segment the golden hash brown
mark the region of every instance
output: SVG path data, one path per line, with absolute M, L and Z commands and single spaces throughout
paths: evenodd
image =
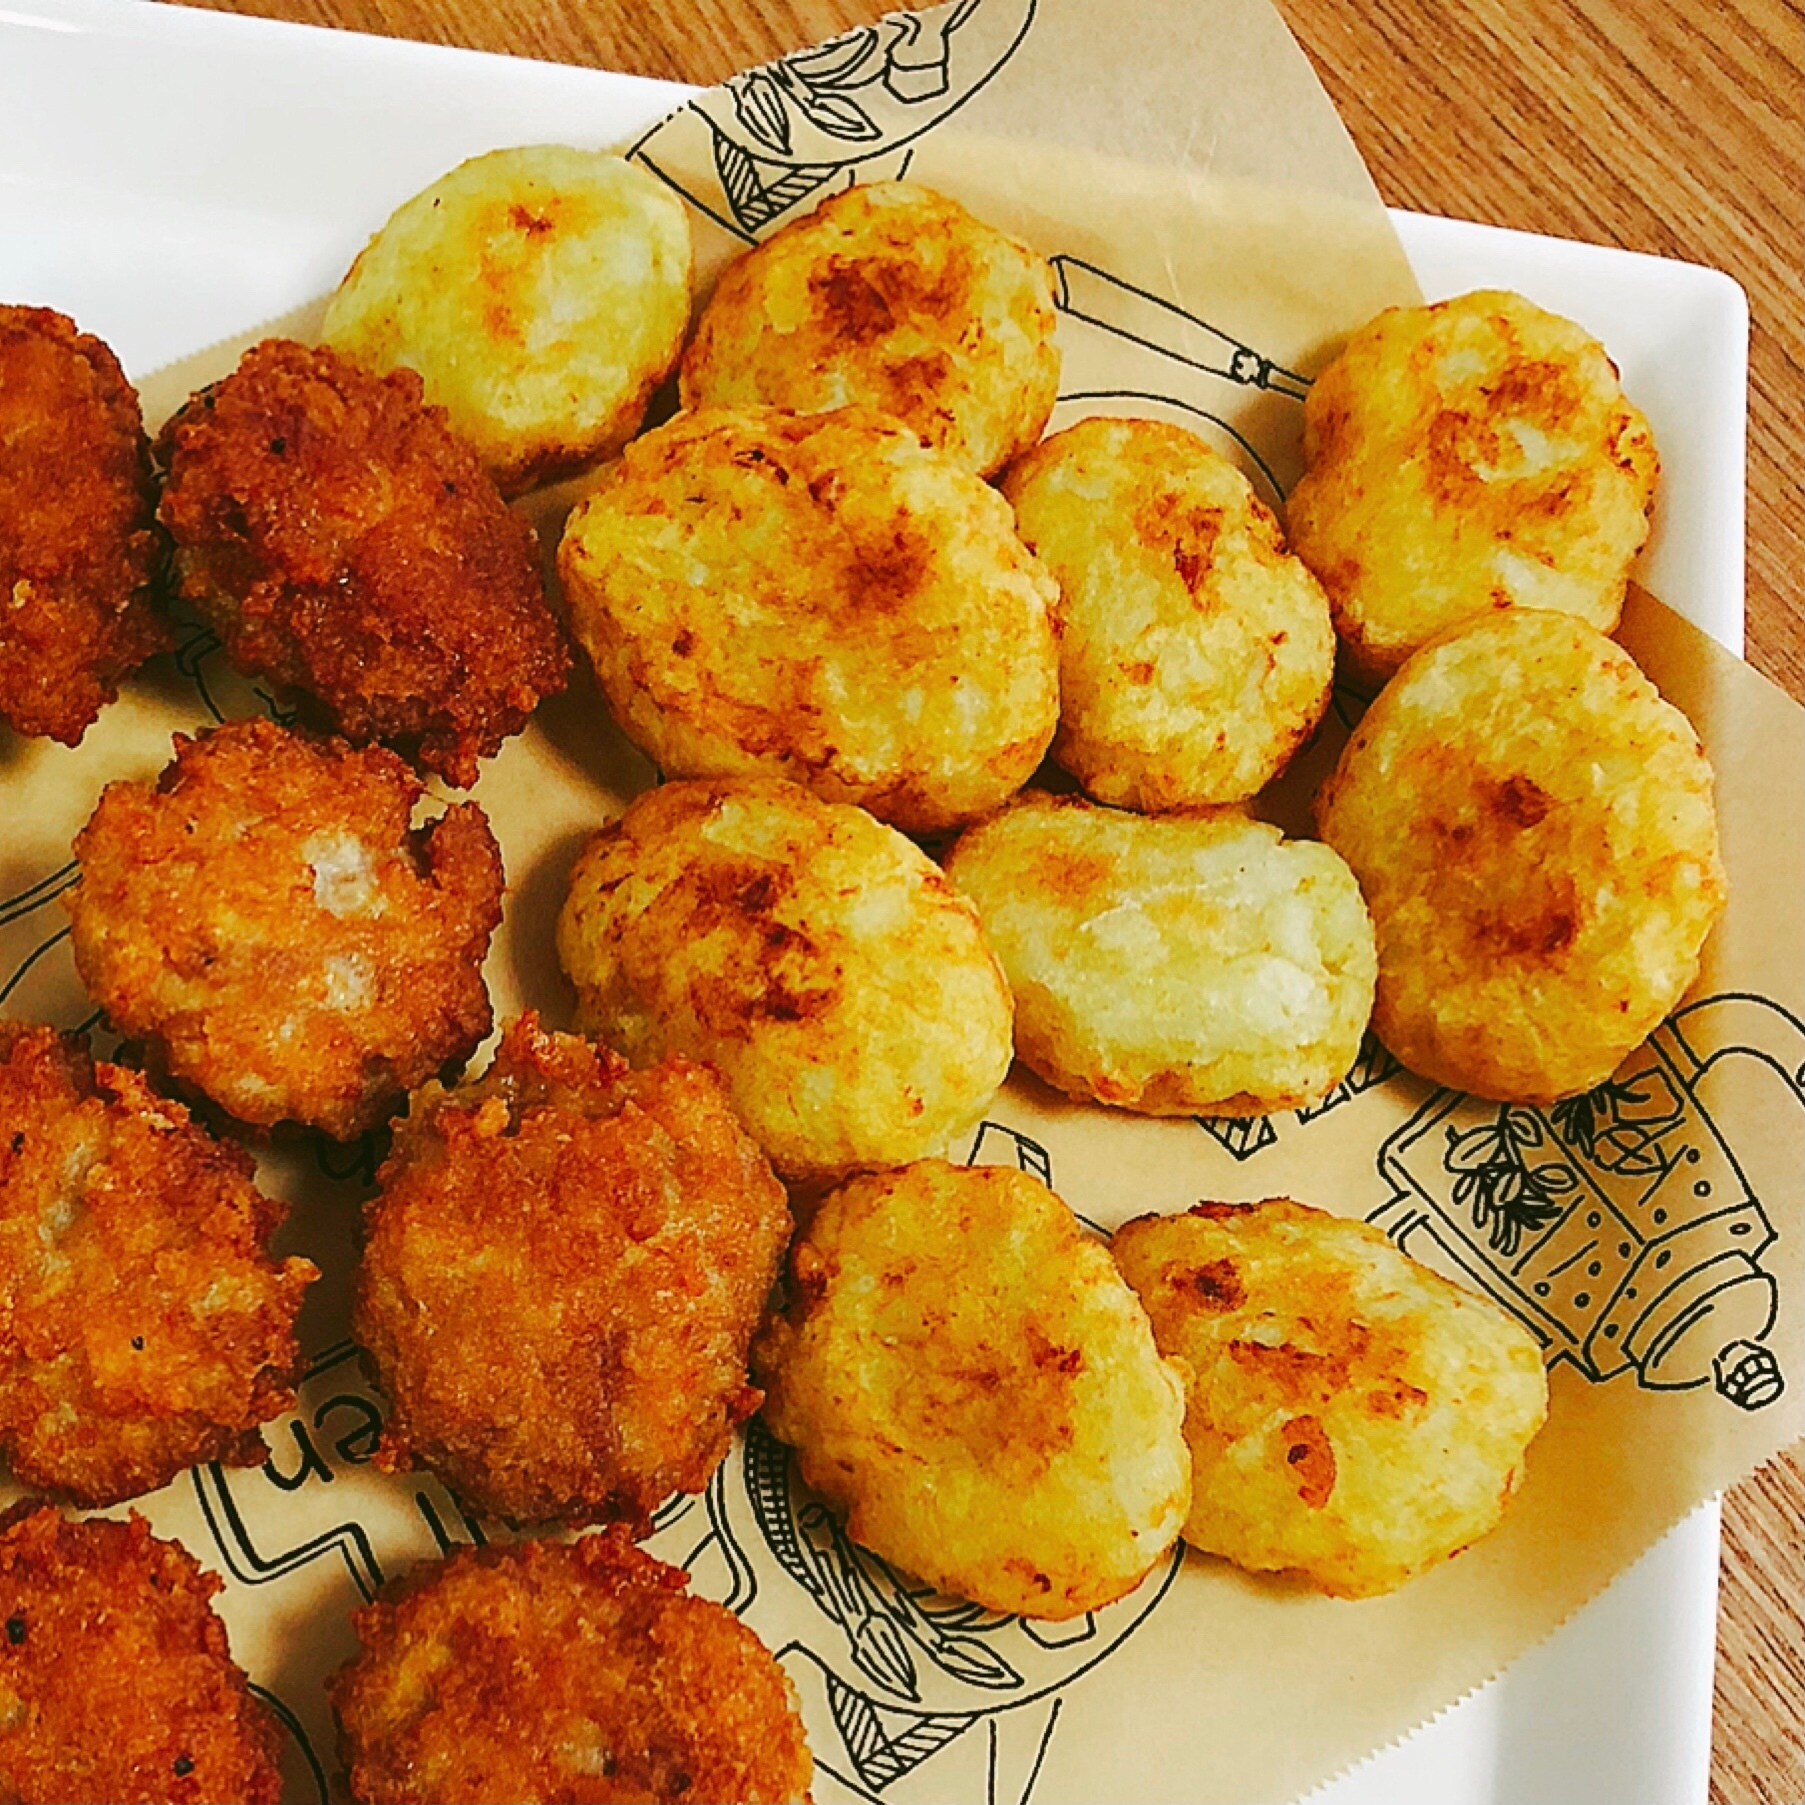
M 365 367 L 384 372 L 403 365 L 421 374 L 428 402 L 446 408 L 450 423 L 474 447 L 505 493 L 515 493 L 613 454 L 640 427 L 652 392 L 675 365 L 690 321 L 691 248 L 687 214 L 673 189 L 617 156 L 551 144 L 499 150 L 465 162 L 402 205 L 358 256 L 327 309 L 323 340 Z
M 271 339 L 249 350 L 232 375 L 193 398 L 162 430 L 156 453 L 169 472 L 159 516 L 173 537 L 179 592 L 207 619 L 237 669 L 304 692 L 322 706 L 327 724 L 358 744 L 381 740 L 460 787 L 475 783 L 478 762 L 519 731 L 540 699 L 564 688 L 570 656 L 543 594 L 537 545 L 529 525 L 509 511 L 474 453 L 421 398 L 420 379 L 409 370 L 374 376 L 331 350 Z
M 1035 1178 L 1007 1167 L 960 1167 L 932 1160 L 850 1182 L 829 1195 L 792 1249 L 788 1306 L 753 1343 L 754 1373 L 767 1390 L 765 1422 L 798 1451 L 804 1479 L 847 1515 L 851 1537 L 909 1573 L 993 1610 L 1064 1620 L 1124 1596 L 1174 1544 L 1191 1497 L 1180 1373 L 1158 1355 L 1145 1314 L 1098 1243 L 1088 1238 L 1063 1202 Z
M 23 1483 L 94 1508 L 153 1490 L 202 1460 L 257 1466 L 267 1455 L 257 1427 L 293 1405 L 294 1315 L 317 1270 L 303 1258 L 272 1262 L 267 1244 L 282 1212 L 256 1190 L 244 1150 L 213 1141 L 178 1104 L 157 1098 L 137 1073 L 90 1059 L 84 1042 L 46 1027 L 0 1022 L 0 1448 Z
M 1615 644 L 1570 615 L 1515 609 L 1455 627 L 1407 662 L 1367 713 L 1317 797 L 1318 830 L 1358 874 L 1375 922 L 1380 960 L 1373 1027 L 1388 1048 L 1414 1073 L 1488 1098 L 1544 1104 L 1601 1085 L 1679 1000 L 1697 973 L 1702 946 L 1726 899 L 1709 767 L 1693 728 Z
M 151 607 L 150 586 L 158 548 L 152 475 L 137 397 L 108 346 L 49 309 L 0 305 L 0 717 L 18 732 L 76 745 L 103 705 L 117 697 L 119 680 L 172 641 L 167 626 Z
M 854 807 L 823 802 L 792 785 L 763 779 L 668 783 L 643 794 L 584 850 L 558 925 L 559 958 L 579 993 L 579 1022 L 640 1064 L 673 1051 L 708 1061 L 720 1072 L 738 1114 L 785 1178 L 815 1183 L 937 1152 L 976 1124 L 1010 1066 L 1009 990 L 971 909 L 916 846 Z
M 1059 585 L 1060 723 L 1052 753 L 1099 801 L 1153 812 L 1244 800 L 1265 786 L 1312 733 L 1328 703 L 1336 642 L 1326 599 L 1311 573 L 1286 551 L 1276 522 L 1235 467 L 1192 433 L 1151 420 L 1093 418 L 1049 438 L 1010 470 L 1003 484 L 1025 543 L 1044 561 Z
M 802 420 L 768 411 L 685 414 L 632 444 L 569 521 L 558 561 L 573 624 L 622 729 L 669 777 L 763 774 L 797 780 L 832 802 L 854 802 L 906 831 L 933 832 L 986 813 L 1027 781 L 1052 739 L 1058 707 L 1053 581 L 1017 538 L 1007 504 L 986 485 L 882 416 L 854 409 Z
M 0 1797 L 26 1805 L 275 1805 L 282 1796 L 276 1725 L 230 1656 L 225 1629 L 210 1601 L 222 1584 L 176 1543 L 156 1538 L 142 1519 L 66 1521 L 53 1508 L 25 1499 L 0 1517 Z
M 1469 1545 L 1496 1525 L 1523 1472 L 1526 1448 L 1546 1418 L 1547 1383 L 1537 1343 L 1491 1300 L 1465 1291 L 1400 1252 L 1378 1228 L 1281 1199 L 1255 1205 L 1205 1203 L 1180 1216 L 1137 1218 L 1118 1231 L 1111 1247 L 1118 1265 L 1147 1308 L 1161 1351 L 1188 1365 L 1186 1435 L 1194 1460 L 1194 1499 L 1183 1530 L 1188 1544 L 1256 1571 L 1293 1571 L 1335 1596 L 1357 1598 L 1389 1591 Z
M 681 394 L 686 408 L 771 406 L 802 415 L 858 404 L 895 416 L 928 444 L 988 477 L 1038 440 L 1058 394 L 1053 272 L 1047 260 L 1024 244 L 975 219 L 958 203 L 917 185 L 887 182 L 859 185 L 836 195 L 727 267 L 704 311 L 682 365 Z
M 511 1024 L 486 1075 L 454 1090 L 431 1084 L 415 1096 L 379 1178 L 381 1193 L 367 1208 L 366 1245 L 358 1282 L 355 1329 L 392 1404 L 376 1462 L 386 1472 L 427 1465 L 479 1508 L 521 1521 L 624 1519 L 642 1528 L 672 1491 L 700 1492 L 727 1451 L 731 1429 L 757 1407 L 760 1395 L 746 1384 L 746 1351 L 791 1228 L 785 1194 L 708 1071 L 675 1058 L 640 1073 L 580 1037 L 544 1032 L 530 1013 Z
M 962 837 L 946 861 L 947 876 L 974 903 L 1015 995 L 1017 1056 L 1046 1081 L 1073 1095 L 1149 1114 L 1253 1115 L 1302 1106 L 1325 1095 L 1353 1065 L 1371 1009 L 1375 966 L 1373 930 L 1353 874 L 1336 854 L 1312 841 L 1284 842 L 1278 829 L 1233 809 L 1149 818 L 1033 792 Z
M 1625 397 L 1605 349 L 1579 327 L 1511 293 L 1484 291 L 1426 308 L 1389 309 L 1356 334 L 1312 386 L 1305 408 L 1305 472 L 1288 501 L 1292 547 L 1324 583 L 1354 674 L 1376 685 L 1433 634 L 1475 611 L 1514 605 L 1569 612 L 1608 633 L 1619 619 L 1631 563 L 1647 537 L 1659 462 L 1646 418 Z
M 498 847 L 478 804 L 455 804 L 427 826 L 409 826 L 424 788 L 394 753 L 316 741 L 261 719 L 233 722 L 196 739 L 175 735 L 176 757 L 155 784 L 112 782 L 74 844 L 81 878 L 64 899 L 72 917 L 74 958 L 83 981 L 119 1033 L 143 1041 L 167 1072 L 248 1124 L 267 1126 L 291 1118 L 347 1140 L 380 1122 L 404 1090 L 469 1056 L 493 1020 L 480 967 L 501 912 L 502 874 Z
M 532 1542 L 457 1551 L 447 1561 L 423 1565 L 354 1616 L 362 1652 L 328 1682 L 352 1796 L 369 1805 L 621 1805 L 630 1802 L 806 1805 L 813 1768 L 792 1682 L 754 1633 L 725 1608 L 686 1593 L 687 1575 L 637 1550 L 620 1532 L 604 1532 L 567 1544 Z

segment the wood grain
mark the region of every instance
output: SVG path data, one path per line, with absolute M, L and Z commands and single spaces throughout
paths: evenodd
M 1800 293 L 1805 253 L 1805 188 L 1798 179 L 1805 118 L 1801 7 L 1790 0 L 1276 0 L 1339 109 L 1388 203 L 1701 262 L 1727 271 L 1745 286 L 1751 309 L 1751 403 L 1749 436 L 1748 647 L 1750 662 L 1797 698 L 1805 698 L 1805 441 L 1800 431 L 1805 359 Z M 659 7 L 609 0 L 208 0 L 222 9 L 705 84 L 883 12 L 872 0 L 675 0 Z M 1713 1805 L 1796 1805 L 1805 1800 L 1805 1463 L 1790 1453 L 1726 1496 L 1711 1793 Z

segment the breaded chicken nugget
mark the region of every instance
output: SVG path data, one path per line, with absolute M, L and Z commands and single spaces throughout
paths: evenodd
M 675 365 L 689 322 L 692 254 L 687 214 L 673 189 L 617 156 L 551 144 L 500 150 L 467 161 L 401 206 L 355 261 L 327 309 L 322 338 L 350 359 L 382 373 L 405 365 L 421 374 L 428 402 L 446 409 L 451 425 L 473 445 L 504 493 L 514 494 L 552 476 L 569 474 L 614 453 L 639 429 L 652 392 Z
M 1408 1258 L 1376 1227 L 1280 1199 L 1255 1205 L 1203 1203 L 1181 1216 L 1144 1216 L 1121 1227 L 1111 1245 L 1117 1264 L 1148 1310 L 1161 1351 L 1189 1367 L 1185 1432 L 1194 1461 L 1194 1499 L 1183 1529 L 1188 1544 L 1256 1571 L 1295 1571 L 1335 1597 L 1358 1598 L 1391 1591 L 1495 1528 L 1524 1470 L 1525 1451 L 1547 1416 L 1548 1383 L 1534 1337 L 1502 1309 Z
M 674 1052 L 709 1061 L 721 1073 L 736 1110 L 784 1177 L 812 1184 L 938 1152 L 977 1123 L 1010 1064 L 1011 1010 L 1008 987 L 971 908 L 913 844 L 854 807 L 825 803 L 790 784 L 743 779 L 671 783 L 644 793 L 584 850 L 558 925 L 559 956 L 580 997 L 579 1022 L 640 1063 Z
M 635 441 L 569 521 L 558 561 L 573 623 L 622 730 L 670 777 L 765 774 L 799 781 L 830 801 L 855 802 L 906 831 L 937 832 L 995 808 L 1033 773 L 1053 736 L 1058 707 L 1053 581 L 1017 538 L 1008 506 L 986 485 L 882 416 L 851 409 L 807 420 L 767 411 L 687 414 Z
M 1060 363 L 1055 342 L 1054 275 L 1045 257 L 975 218 L 956 202 L 915 184 L 882 181 L 846 189 L 727 267 L 704 311 L 681 368 L 681 394 L 685 408 L 770 406 L 810 414 L 855 404 L 900 418 L 926 443 L 987 477 L 1038 441 L 1057 397 Z
M 271 1260 L 267 1244 L 282 1211 L 255 1189 L 249 1155 L 204 1133 L 179 1104 L 158 1098 L 132 1070 L 90 1060 L 84 1041 L 45 1028 L 0 1021 L 0 1448 L 23 1483 L 94 1508 L 153 1490 L 202 1460 L 257 1466 L 267 1455 L 257 1427 L 293 1405 L 294 1315 L 317 1270 L 305 1259 Z
M 42 308 L 0 305 L 0 717 L 20 733 L 76 744 L 125 676 L 172 641 L 167 626 L 151 607 L 150 584 L 159 546 L 154 521 L 155 494 L 137 397 L 109 348 L 61 314 Z
M 500 851 L 478 804 L 456 804 L 427 826 L 409 826 L 423 787 L 392 752 L 312 739 L 260 719 L 233 722 L 195 739 L 175 735 L 176 757 L 155 785 L 115 781 L 74 843 L 81 878 L 63 898 L 72 918 L 74 959 L 83 981 L 119 1033 L 142 1041 L 173 1078 L 207 1096 L 242 1122 L 265 1126 L 292 1119 L 346 1140 L 377 1124 L 407 1089 L 469 1056 L 493 1021 L 481 965 L 502 909 Z
M 1511 293 L 1484 291 L 1424 308 L 1387 310 L 1358 333 L 1311 387 L 1305 410 L 1306 472 L 1289 497 L 1288 522 L 1293 549 L 1323 581 L 1353 673 L 1376 687 L 1431 635 L 1473 612 L 1514 605 L 1569 612 L 1608 633 L 1619 620 L 1630 566 L 1647 536 L 1659 462 L 1647 420 L 1622 394 L 1617 370 L 1599 344 L 1577 326 Z
M 1007 1167 L 959 1167 L 932 1160 L 853 1181 L 830 1194 L 791 1252 L 789 1305 L 754 1342 L 753 1361 L 771 1431 L 798 1450 L 803 1478 L 846 1514 L 852 1538 L 912 1575 L 994 1610 L 1065 1620 L 1130 1592 L 1177 1539 L 1190 1499 L 1181 1374 L 1158 1354 L 1146 1316 L 1100 1244 L 1088 1238 L 1062 1201 L 1035 1178 Z
M 413 1099 L 368 1209 L 354 1323 L 392 1405 L 376 1460 L 386 1472 L 427 1465 L 478 1507 L 515 1520 L 579 1523 L 618 1518 L 642 1527 L 673 1490 L 700 1492 L 728 1449 L 730 1430 L 759 1404 L 746 1379 L 746 1352 L 791 1229 L 783 1188 L 733 1115 L 714 1075 L 677 1058 L 635 1074 L 617 1057 L 577 1036 L 545 1033 L 530 1012 L 510 1026 L 487 1074 L 455 1090 L 430 1084 Z
M 1375 923 L 1380 959 L 1373 1026 L 1388 1048 L 1415 1073 L 1488 1098 L 1544 1104 L 1600 1085 L 1677 1003 L 1697 973 L 1702 946 L 1726 899 L 1709 767 L 1693 728 L 1614 643 L 1570 615 L 1515 609 L 1455 627 L 1411 658 L 1367 713 L 1316 799 L 1318 830 L 1358 874 Z
M 52 1508 L 24 1499 L 0 1517 L 0 1797 L 30 1805 L 276 1805 L 282 1795 L 275 1723 L 230 1656 L 226 1630 L 210 1601 L 222 1585 L 176 1543 L 154 1537 L 143 1519 L 66 1521 Z
M 169 472 L 159 514 L 174 539 L 179 593 L 207 619 L 237 669 L 305 692 L 321 705 L 327 724 L 356 743 L 389 742 L 420 765 L 465 788 L 476 780 L 477 762 L 522 727 L 539 700 L 564 688 L 570 655 L 543 595 L 538 549 L 529 525 L 509 511 L 471 448 L 447 428 L 442 410 L 423 405 L 419 378 L 407 369 L 376 377 L 331 350 L 271 339 L 247 352 L 234 374 L 195 397 L 162 429 L 156 453 Z
M 561 1545 L 541 1541 L 466 1550 L 417 1569 L 354 1617 L 362 1652 L 328 1682 L 353 1798 L 371 1805 L 606 1805 L 630 1801 L 806 1805 L 813 1768 L 792 1682 L 754 1633 L 725 1608 L 686 1593 L 687 1575 L 637 1550 L 617 1531 Z
M 1276 521 L 1235 467 L 1191 432 L 1148 420 L 1094 418 L 1051 437 L 1010 470 L 1003 484 L 1025 543 L 1045 562 L 1059 585 L 1060 723 L 1052 754 L 1100 801 L 1152 812 L 1239 801 L 1264 788 L 1314 730 L 1326 707 L 1333 677 L 1335 637 L 1325 596 L 1309 570 L 1286 552 Z
M 1002 814 L 963 835 L 946 862 L 947 876 L 975 904 L 1016 998 L 1016 1054 L 1044 1080 L 1073 1095 L 1149 1114 L 1253 1115 L 1302 1106 L 1325 1095 L 1353 1065 L 1371 1009 L 1375 969 L 1373 930 L 1353 874 L 1337 855 L 1313 841 L 1285 842 L 1278 829 L 1233 809 L 1152 819 L 1032 792 Z

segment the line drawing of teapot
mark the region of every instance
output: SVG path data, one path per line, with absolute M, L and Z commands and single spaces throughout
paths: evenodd
M 1805 1108 L 1805 1023 L 1771 998 L 1735 991 L 1707 998 L 1680 1010 L 1652 1035 L 1627 1075 L 1546 1109 L 1488 1103 L 1440 1089 L 1381 1146 L 1377 1161 L 1394 1194 L 1368 1217 L 1408 1253 L 1491 1295 L 1539 1337 L 1551 1364 L 1565 1360 L 1595 1383 L 1629 1372 L 1648 1390 L 1682 1390 L 1711 1385 L 1726 1401 L 1751 1412 L 1776 1401 L 1786 1381 L 1766 1340 L 1778 1315 L 1779 1283 L 1763 1259 L 1778 1237 L 1747 1172 L 1761 1149 L 1732 1147 L 1734 1097 L 1717 1098 L 1714 1080 L 1734 1059 L 1766 1070 L 1736 1072 L 1737 1093 L 1775 1079 L 1790 1102 Z

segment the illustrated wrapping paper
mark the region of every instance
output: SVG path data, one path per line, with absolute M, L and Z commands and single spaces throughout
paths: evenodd
M 703 1494 L 669 1501 L 647 1546 L 745 1618 L 780 1656 L 802 1696 L 822 1801 L 1227 1801 L 1291 1797 L 1429 1718 L 1547 1634 L 1692 1508 L 1798 1434 L 1805 1373 L 1800 1175 L 1805 1169 L 1805 983 L 1796 910 L 1805 885 L 1796 779 L 1805 762 L 1801 711 L 1657 601 L 1635 592 L 1620 637 L 1700 728 L 1716 768 L 1732 901 L 1693 993 L 1608 1085 L 1546 1110 L 1479 1102 L 1412 1078 L 1372 1039 L 1337 1090 L 1309 1109 L 1249 1120 L 1148 1121 L 1071 1103 L 1018 1073 L 956 1158 L 1021 1166 L 1051 1183 L 1099 1234 L 1147 1211 L 1284 1194 L 1378 1223 L 1403 1249 L 1512 1311 L 1546 1349 L 1554 1400 L 1523 1489 L 1497 1534 L 1394 1596 L 1350 1604 L 1175 1550 L 1131 1597 L 1069 1624 L 1033 1623 L 936 1595 L 851 1542 L 755 1420 Z M 1233 456 L 1275 506 L 1298 472 L 1302 396 L 1348 330 L 1417 290 L 1368 179 L 1301 54 L 1263 0 L 1174 7 L 1151 0 L 961 0 L 852 31 L 703 94 L 625 150 L 692 204 L 704 286 L 725 259 L 851 181 L 906 176 L 949 191 L 1053 258 L 1064 374 L 1055 428 L 1092 413 L 1139 413 L 1190 427 Z M 263 1468 L 199 1468 L 136 1506 L 220 1573 L 233 1648 L 281 1719 L 290 1799 L 341 1796 L 322 1678 L 354 1651 L 348 1613 L 414 1561 L 504 1535 L 425 1473 L 385 1480 L 370 1469 L 384 1414 L 347 1332 L 358 1215 L 382 1154 L 379 1134 L 357 1143 L 279 1142 L 260 1153 L 261 1181 L 295 1206 L 278 1248 L 306 1251 L 325 1271 L 301 1318 L 306 1368 L 295 1413 L 269 1426 Z M 69 846 L 106 780 L 160 770 L 173 731 L 278 705 L 227 668 L 211 635 L 193 625 L 74 748 L 0 739 L 0 1008 L 73 1028 L 97 1021 L 72 968 L 60 896 L 74 879 Z M 486 970 L 500 1018 L 530 1004 L 564 1027 L 574 1003 L 557 970 L 550 929 L 578 848 L 652 776 L 582 679 L 488 766 L 475 793 L 495 824 L 509 878 L 507 917 Z M 145 383 L 150 424 L 234 362 L 239 344 L 217 347 Z M 1284 816 L 1328 766 L 1360 704 L 1340 693 L 1323 734 L 1272 808 Z M 521 504 L 551 536 L 580 482 Z M 317 301 L 276 324 L 302 337 L 318 328 Z

